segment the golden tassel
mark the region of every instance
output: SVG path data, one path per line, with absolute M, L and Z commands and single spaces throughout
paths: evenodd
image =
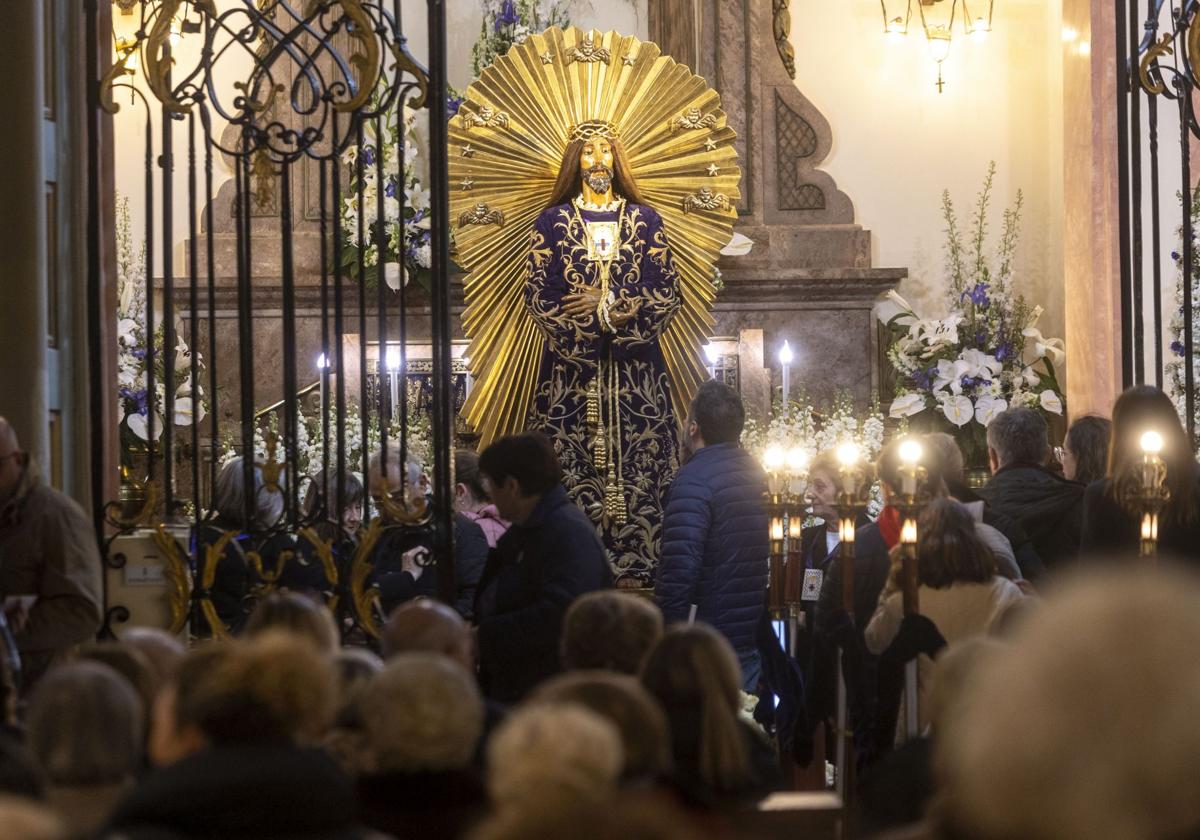
M 589 428 L 594 430 L 600 425 L 600 394 L 599 371 L 592 381 L 589 385 L 586 400 L 586 422 Z
M 604 428 L 600 427 L 593 441 L 593 464 L 597 471 L 602 471 L 607 467 L 611 467 L 608 460 L 607 454 L 607 441 Z

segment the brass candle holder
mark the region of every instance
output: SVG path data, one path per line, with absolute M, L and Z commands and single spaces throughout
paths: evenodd
M 1141 436 L 1140 445 L 1143 455 L 1138 471 L 1138 486 L 1135 495 L 1141 511 L 1139 554 L 1142 558 L 1157 558 L 1159 515 L 1170 499 L 1170 490 L 1165 484 L 1166 466 L 1161 456 L 1164 442 L 1160 433 L 1149 429 Z

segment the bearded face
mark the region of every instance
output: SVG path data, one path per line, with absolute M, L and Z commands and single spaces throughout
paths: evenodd
M 580 154 L 580 166 L 584 182 L 592 192 L 602 195 L 608 193 L 612 187 L 613 177 L 613 152 L 611 142 L 603 137 L 585 142 Z

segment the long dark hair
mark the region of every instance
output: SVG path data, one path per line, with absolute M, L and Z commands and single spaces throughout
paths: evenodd
M 1105 474 L 1112 429 L 1112 422 L 1106 418 L 1093 415 L 1089 415 L 1076 419 L 1068 429 L 1064 444 L 1074 457 L 1076 462 L 1076 468 L 1073 480 L 1085 484 L 1101 479 Z
M 1159 389 L 1146 384 L 1127 389 L 1115 402 L 1112 415 L 1112 436 L 1108 461 L 1109 493 L 1128 512 L 1135 515 L 1140 512 L 1135 497 L 1138 486 L 1138 466 L 1143 456 L 1140 444 L 1141 435 L 1150 429 L 1158 432 L 1163 438 L 1162 458 L 1168 468 L 1165 482 L 1170 492 L 1170 499 L 1162 516 L 1164 523 L 1189 524 L 1197 520 L 1197 464 L 1191 444 L 1172 401 Z
M 583 176 L 580 161 L 581 154 L 586 141 L 581 139 L 570 142 L 567 146 L 560 163 L 557 179 L 553 189 L 552 197 L 546 206 L 551 207 L 567 203 L 580 194 Z M 623 148 L 619 141 L 614 138 L 609 140 L 613 155 L 613 188 L 615 193 L 632 203 L 642 204 L 646 203 L 639 190 L 627 162 Z
M 919 516 L 918 561 L 918 572 L 920 583 L 936 589 L 946 588 L 956 582 L 988 583 L 996 574 L 996 565 L 993 553 L 978 535 L 974 518 L 965 506 L 951 499 L 941 498 L 929 503 Z

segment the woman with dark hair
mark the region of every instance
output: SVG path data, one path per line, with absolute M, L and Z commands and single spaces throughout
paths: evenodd
M 773 749 L 740 715 L 742 678 L 737 656 L 725 637 L 707 625 L 698 623 L 670 627 L 644 663 L 641 676 L 642 685 L 662 704 L 671 733 L 675 783 L 686 797 L 700 806 L 711 807 L 750 805 L 767 795 L 779 782 L 779 769 Z
M 366 495 L 363 483 L 355 473 L 347 471 L 341 475 L 340 488 L 335 469 L 328 472 L 320 471 L 307 488 L 302 503 L 302 511 L 305 520 L 312 522 L 324 512 L 324 516 L 312 526 L 312 532 L 320 539 L 332 545 L 334 568 L 338 573 L 344 573 L 349 567 L 357 542 L 357 535 L 362 523 Z M 333 590 L 335 585 L 316 545 L 302 533 L 295 541 L 296 555 L 285 562 L 277 586 L 319 598 Z M 340 518 L 334 518 L 333 511 L 341 501 L 342 513 Z
M 949 645 L 972 636 L 991 632 L 1009 608 L 1025 596 L 1016 584 L 998 574 L 994 555 L 980 536 L 974 516 L 960 503 L 948 498 L 939 498 L 927 505 L 918 518 L 918 601 L 920 614 L 931 621 Z M 864 633 L 867 648 L 875 655 L 881 655 L 897 636 L 903 620 L 902 573 L 901 554 L 898 548 L 893 550 L 892 569 L 876 610 Z M 923 655 L 919 658 L 920 726 L 923 732 L 928 722 L 927 694 L 933 663 L 931 659 Z M 906 733 L 911 737 L 921 733 Z
M 1106 418 L 1094 415 L 1089 415 L 1076 419 L 1068 429 L 1064 442 L 1062 453 L 1062 465 L 1065 478 L 1087 485 L 1105 477 L 1108 454 L 1112 430 L 1112 422 Z
M 498 541 L 508 528 L 510 523 L 502 519 L 484 487 L 479 465 L 479 454 L 470 450 L 460 449 L 455 451 L 455 508 L 457 512 L 478 525 L 486 537 L 489 548 L 495 548 Z
M 1170 494 L 1168 502 L 1159 515 L 1159 552 L 1190 560 L 1200 560 L 1200 472 L 1191 443 L 1170 398 L 1156 387 L 1142 385 L 1128 389 L 1116 400 L 1112 416 L 1112 437 L 1106 478 L 1090 485 L 1085 495 L 1082 549 L 1083 553 L 1135 555 L 1139 544 L 1141 510 L 1136 496 L 1139 486 L 1139 467 L 1143 458 L 1140 438 L 1148 431 L 1158 432 L 1163 442 L 1161 456 L 1166 466 L 1165 484 Z

